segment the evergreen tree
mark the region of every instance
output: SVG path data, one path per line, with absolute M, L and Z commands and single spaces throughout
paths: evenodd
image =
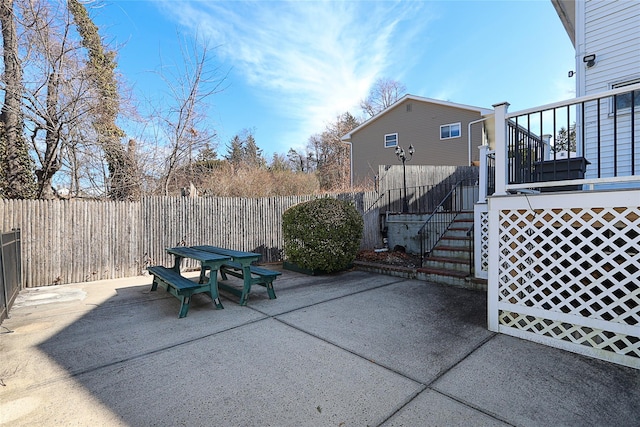
M 570 126 L 568 131 L 565 127 L 561 127 L 556 136 L 554 142 L 554 151 L 559 152 L 563 151 L 576 152 L 576 127 L 575 123 Z
M 274 152 L 271 162 L 269 166 L 269 170 L 274 172 L 277 171 L 292 171 L 286 157 L 283 155 Z
M 262 149 L 258 147 L 254 137 L 252 134 L 248 134 L 243 144 L 243 163 L 246 167 L 253 168 L 261 168 L 265 166 L 266 162 L 264 158 L 262 153 Z
M 227 153 L 225 159 L 235 167 L 239 167 L 241 165 L 243 158 L 244 147 L 243 146 L 243 142 L 237 134 L 231 140 L 227 146 Z

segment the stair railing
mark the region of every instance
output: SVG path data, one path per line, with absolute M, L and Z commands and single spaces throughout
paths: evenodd
M 473 237 L 474 228 L 475 224 L 473 222 L 470 228 L 467 232 L 467 236 L 468 238 L 470 259 L 469 268 L 469 277 L 473 277 L 474 271 L 475 254 L 474 253 L 475 248 L 474 247 L 474 235 Z
M 444 235 L 463 208 L 464 204 L 464 194 L 463 187 L 468 181 L 462 180 L 456 183 L 429 216 L 418 232 L 421 250 L 421 265 L 424 265 L 424 259 L 429 256 L 432 251 Z

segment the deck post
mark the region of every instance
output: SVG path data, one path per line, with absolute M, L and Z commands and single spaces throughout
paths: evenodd
M 494 195 L 506 195 L 506 189 L 508 172 L 507 145 L 507 130 L 506 117 L 509 103 L 507 102 L 497 104 L 493 105 L 494 109 L 495 127 L 495 190 Z
M 480 164 L 479 169 L 479 191 L 477 203 L 483 204 L 486 203 L 487 192 L 488 190 L 488 165 L 487 156 L 489 152 L 489 145 L 482 145 L 479 147 L 479 160 Z

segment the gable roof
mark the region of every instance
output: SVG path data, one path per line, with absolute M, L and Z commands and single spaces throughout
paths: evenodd
M 478 112 L 482 115 L 491 114 L 494 110 L 485 108 L 455 103 L 407 94 L 393 104 L 388 107 L 374 116 L 370 118 L 360 125 L 352 130 L 341 138 L 342 141 L 350 141 L 352 134 L 369 125 L 400 105 L 405 101 L 409 100 L 449 107 Z

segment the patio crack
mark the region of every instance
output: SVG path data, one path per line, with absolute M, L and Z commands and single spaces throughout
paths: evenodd
M 455 401 L 477 412 L 479 412 L 506 425 L 513 425 L 513 424 L 497 415 L 477 406 L 441 391 L 433 387 L 434 384 L 457 366 L 468 358 L 472 354 L 494 338 L 498 334 L 493 332 L 464 354 L 453 364 L 439 372 L 436 376 L 429 381 L 425 382 L 411 376 L 406 373 L 385 364 L 376 361 L 366 356 L 319 335 L 297 326 L 282 319 L 276 318 L 281 314 L 268 317 L 293 329 L 324 342 L 339 349 L 402 377 L 415 383 L 419 387 L 405 401 L 401 403 L 382 420 L 375 426 L 381 426 L 426 391 L 431 391 Z

